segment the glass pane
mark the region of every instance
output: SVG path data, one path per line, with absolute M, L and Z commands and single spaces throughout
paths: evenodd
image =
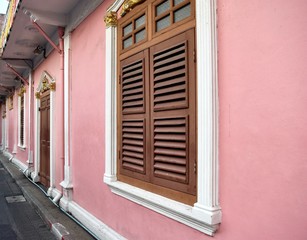
M 175 6 L 185 1 L 186 0 L 174 0 L 174 6 Z
M 143 40 L 144 38 L 145 40 L 145 29 L 142 30 L 136 33 L 135 38 L 135 42 L 138 43 L 138 42 Z
M 191 14 L 191 9 L 190 4 L 187 5 L 181 8 L 174 12 L 174 22 L 177 22 L 182 20 L 190 16 Z
M 165 1 L 160 4 L 156 6 L 156 16 L 158 16 L 167 11 L 167 9 L 168 11 L 170 7 L 170 3 L 169 0 Z
M 123 41 L 124 49 L 132 45 L 132 37 L 131 37 L 127 38 L 127 39 Z
M 156 30 L 157 32 L 169 26 L 170 26 L 170 15 L 167 16 L 161 19 L 156 22 Z
M 145 15 L 142 15 L 142 16 L 136 19 L 135 22 L 135 29 L 136 29 L 141 26 L 145 24 Z
M 132 28 L 132 23 L 130 23 L 130 24 L 123 28 L 124 33 L 124 37 L 125 36 L 130 33 L 131 33 L 133 29 Z

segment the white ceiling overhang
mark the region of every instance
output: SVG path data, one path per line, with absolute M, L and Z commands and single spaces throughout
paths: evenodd
M 24 0 L 19 2 L 10 31 L 7 37 L 0 61 L 0 85 L 15 88 L 20 86 L 22 82 L 20 80 L 6 65 L 9 64 L 22 76 L 27 79 L 29 72 L 37 67 L 53 49 L 46 39 L 41 34 L 33 24 L 34 20 L 57 46 L 58 42 L 57 31 L 58 27 L 65 27 L 65 34 L 66 34 L 74 29 L 99 5 L 104 1 L 102 0 L 93 0 L 89 1 L 85 0 L 54 0 L 50 1 L 44 0 Z M 34 50 L 38 47 L 44 50 L 39 54 L 35 54 Z M 4 96 L 3 91 L 0 91 L 0 96 Z

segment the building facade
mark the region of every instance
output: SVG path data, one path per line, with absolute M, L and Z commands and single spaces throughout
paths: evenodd
M 77 0 L 43 2 L 38 0 L 10 1 L 1 39 L 2 51 L 0 64 L 1 128 L 1 142 L 3 151 L 24 173 L 30 180 L 41 184 L 51 199 L 76 218 L 99 239 L 211 239 L 231 240 L 244 239 L 305 239 L 307 235 L 306 149 L 304 145 L 307 139 L 307 117 L 304 104 L 307 100 L 306 88 L 307 30 L 306 3 L 302 0 L 291 2 L 254 0 L 246 2 L 239 0 L 104 0 L 87 1 Z

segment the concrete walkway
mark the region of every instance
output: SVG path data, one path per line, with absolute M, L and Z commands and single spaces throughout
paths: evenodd
M 0 153 L 0 240 L 9 239 L 51 239 L 65 239 L 69 240 L 73 239 L 80 240 L 94 239 L 92 236 L 64 213 L 55 205 L 51 201 L 42 191 L 26 178 L 22 172 L 13 164 L 9 162 L 7 157 Z M 5 199 L 9 196 L 21 196 L 11 199 Z M 7 201 L 16 201 L 11 203 Z

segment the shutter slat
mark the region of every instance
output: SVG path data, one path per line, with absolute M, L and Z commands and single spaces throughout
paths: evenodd
M 172 93 L 178 91 L 185 91 L 185 87 L 186 89 L 185 85 L 179 85 L 177 86 L 169 87 L 161 89 L 155 91 L 156 95 L 166 94 L 168 93 Z
M 162 163 L 157 163 L 153 166 L 158 170 L 162 170 L 166 172 L 170 172 L 182 174 L 186 174 L 186 170 L 185 167 L 183 167 L 179 165 L 168 164 Z
M 185 158 L 176 157 L 172 156 L 167 156 L 159 155 L 161 156 L 156 156 L 155 160 L 158 162 L 161 162 L 173 164 L 185 165 L 186 163 Z
M 156 177 L 166 178 L 167 179 L 178 182 L 184 182 L 186 181 L 186 177 L 185 176 L 181 174 L 177 174 L 173 173 L 167 171 L 167 172 L 159 170 L 156 170 L 155 173 Z
M 155 126 L 155 130 L 154 128 L 155 133 L 182 133 L 182 134 L 186 132 L 186 128 L 184 127 L 171 126 L 167 127 L 161 127 Z M 159 126 L 161 126 L 160 124 Z
M 134 70 L 140 68 L 142 64 L 142 60 L 135 62 L 124 67 L 123 68 L 123 73 L 126 73 Z
M 125 102 L 123 105 L 124 109 L 126 107 L 139 107 L 137 106 L 142 107 L 143 105 L 143 101 L 141 100 L 139 101 L 133 101 Z
M 155 141 L 154 146 L 157 147 L 164 147 L 171 148 L 184 149 L 186 148 L 186 144 L 183 142 L 171 142 L 159 141 Z
M 158 68 L 159 67 L 155 68 L 157 67 L 153 68 L 155 69 L 154 72 L 155 76 L 166 73 L 173 72 L 174 70 L 178 70 L 186 68 L 185 67 L 185 59 L 183 59 L 183 61 L 180 61 L 168 64 L 167 66 Z
M 185 140 L 185 136 L 184 135 L 176 134 L 160 134 L 156 133 L 154 138 L 157 140 L 166 140 L 181 141 Z
M 178 52 L 175 56 L 171 56 L 166 59 L 161 61 L 157 61 L 154 65 L 155 68 L 158 68 L 160 66 L 164 66 L 162 65 L 168 64 L 173 62 L 184 61 L 185 56 L 185 52 L 183 50 L 182 53 Z
M 128 138 L 133 139 L 143 139 L 143 135 L 141 134 L 134 134 L 124 133 L 123 136 L 124 139 Z
M 159 147 L 155 147 L 154 153 L 158 155 L 160 154 L 163 155 L 173 156 L 186 157 L 186 153 L 185 150 L 175 149 L 167 149 Z
M 155 55 L 154 60 L 155 61 L 157 61 L 168 57 L 168 56 L 181 51 L 184 51 L 185 49 L 186 48 L 184 43 L 182 43 L 178 45 L 177 46 L 166 49 L 165 50 L 160 52 L 160 53 Z
M 122 164 L 124 165 L 123 166 L 124 168 L 132 170 L 132 171 L 143 172 L 143 166 L 139 166 L 135 164 L 131 164 L 126 162 Z
M 131 158 L 131 157 L 126 156 L 123 158 L 124 162 L 133 164 L 141 166 L 145 165 L 143 164 L 145 163 L 141 160 L 135 158 Z
M 186 81 L 185 72 L 186 74 L 186 69 L 179 69 L 181 70 L 174 71 L 167 73 L 162 74 L 164 75 L 155 76 L 154 80 L 155 82 L 155 88 L 157 87 L 161 87 L 159 82 L 164 81 L 168 81 L 170 85 L 178 82 Z M 164 86 L 163 84 L 162 86 Z
M 143 153 L 143 149 L 142 145 L 141 147 L 125 144 L 123 144 L 123 150 L 131 151 L 132 152 Z
M 123 151 L 123 159 L 127 156 L 136 158 L 141 159 L 143 159 L 143 154 L 135 152 L 129 151 Z
M 137 68 L 133 71 L 125 73 L 122 75 L 123 79 L 123 80 L 130 79 L 128 78 L 133 77 L 141 75 L 143 73 L 143 69 L 141 65 L 139 68 Z
M 156 104 L 162 103 L 167 101 L 170 102 L 177 102 L 183 100 L 185 100 L 186 94 L 185 92 L 181 92 L 183 93 L 178 93 L 159 96 L 156 95 L 154 101 L 155 105 Z
M 124 144 L 128 144 L 140 146 L 143 146 L 143 141 L 136 140 L 128 139 L 125 138 L 123 141 Z
M 137 81 L 139 82 L 130 83 L 132 84 L 126 84 L 124 87 L 123 85 L 123 90 L 135 88 L 139 88 L 144 86 L 143 85 L 142 81 Z

